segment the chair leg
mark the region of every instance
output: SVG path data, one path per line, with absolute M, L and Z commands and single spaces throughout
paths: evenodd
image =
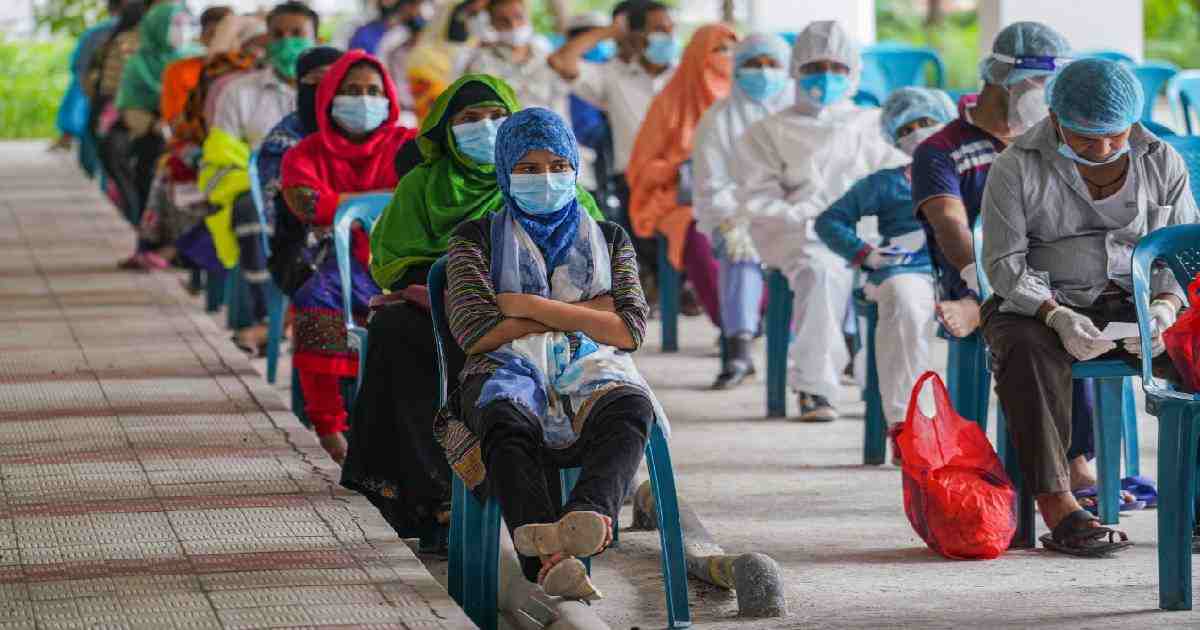
M 1167 610 L 1192 610 L 1192 557 L 1191 542 L 1194 523 L 1195 470 L 1197 462 L 1197 428 L 1185 405 L 1163 404 L 1159 417 L 1158 481 L 1159 485 L 1158 528 L 1158 544 L 1160 608 Z
M 479 557 L 480 579 L 477 592 L 479 617 L 477 623 L 482 630 L 497 630 L 498 622 L 499 553 L 499 544 L 501 521 L 500 507 L 497 501 L 489 499 L 483 509 L 482 520 L 481 536 Z
M 680 282 L 679 273 L 670 263 L 668 253 L 668 244 L 664 237 L 658 236 L 658 277 L 662 352 L 678 352 L 678 327 Z
M 1014 486 L 1017 496 L 1017 528 L 1009 548 L 1018 549 L 1030 549 L 1036 547 L 1036 514 L 1034 498 L 1031 492 L 1026 489 L 1021 472 L 1016 450 L 1012 445 L 1011 438 L 1007 432 L 1005 415 L 1001 409 L 997 411 L 997 439 L 1003 446 L 1004 455 L 1002 459 L 1006 471 Z
M 219 272 L 212 272 L 210 271 L 206 273 L 205 287 L 206 285 L 206 312 L 211 313 L 216 313 L 219 309 L 224 300 L 225 276 L 227 272 L 223 271 Z
M 236 330 L 238 326 L 240 305 L 241 289 L 241 275 L 240 268 L 236 266 L 232 269 L 226 270 L 225 281 L 226 327 L 230 330 Z
M 1137 409 L 1133 378 L 1128 377 L 1124 379 L 1122 390 L 1122 411 L 1125 466 L 1125 477 L 1140 476 L 1140 464 Z
M 1103 524 L 1116 524 L 1119 520 L 1120 492 L 1120 474 L 1122 393 L 1124 378 L 1093 378 L 1092 382 L 1095 393 L 1096 407 L 1093 420 L 1098 478 L 1099 517 Z
M 866 405 L 864 439 L 864 453 L 863 457 L 865 465 L 880 465 L 884 463 L 886 451 L 886 422 L 883 413 L 876 354 L 876 330 L 878 317 L 875 308 L 869 308 L 866 315 L 866 380 L 864 394 L 864 400 Z
M 266 373 L 267 381 L 271 384 L 275 384 L 277 380 L 278 363 L 281 341 L 283 332 L 285 315 L 287 311 L 287 299 L 273 282 L 268 282 L 268 321 L 269 325 L 266 363 Z
M 767 358 L 767 417 L 785 417 L 787 413 L 786 394 L 787 355 L 790 338 L 792 311 L 792 293 L 789 288 L 787 279 L 780 271 L 770 271 L 768 277 L 768 285 L 769 297 L 766 318 Z
M 465 545 L 465 524 L 467 493 L 465 485 L 456 473 L 453 478 L 451 521 L 449 537 L 448 582 L 447 590 L 454 601 L 465 609 L 465 585 L 464 581 Z
M 291 407 L 293 412 L 297 417 L 301 424 L 307 428 L 312 429 L 312 425 L 306 413 L 303 391 L 300 385 L 299 372 L 294 364 L 292 368 L 290 389 L 291 395 Z
M 987 348 L 981 337 L 980 333 L 976 333 L 976 349 L 973 355 L 974 363 L 972 371 L 974 375 L 975 420 L 986 435 L 988 429 L 991 385 L 991 375 L 987 358 Z
M 986 365 L 983 361 L 983 347 L 977 334 L 961 339 L 950 339 L 947 366 L 948 388 L 952 405 L 962 418 L 978 423 L 986 431 L 987 392 L 990 384 L 985 376 L 987 374 Z M 981 392 L 984 397 L 983 403 L 979 400 Z
M 656 422 L 652 428 L 652 434 L 646 450 L 648 466 L 656 504 L 660 539 L 663 577 L 665 589 L 669 628 L 682 628 L 691 626 L 691 616 L 688 600 L 686 559 L 682 529 L 680 523 L 678 500 L 668 445 L 660 427 Z
M 1011 445 L 1007 433 L 1007 424 L 1005 416 L 1002 410 L 998 408 L 996 416 L 996 452 L 1001 461 L 1005 463 L 1006 470 L 1008 466 L 1008 454 L 1011 449 Z M 1011 478 L 1011 470 L 1009 473 Z

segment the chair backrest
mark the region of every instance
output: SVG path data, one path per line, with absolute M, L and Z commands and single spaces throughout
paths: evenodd
M 1149 61 L 1144 64 L 1139 65 L 1134 68 L 1134 72 L 1142 87 L 1145 98 L 1142 116 L 1143 121 L 1153 120 L 1153 113 L 1157 98 L 1173 77 L 1179 73 L 1179 68 L 1173 64 L 1167 62 Z
M 977 219 L 972 229 L 973 251 L 976 264 L 976 270 L 980 296 L 981 300 L 986 300 L 992 294 L 992 289 L 983 264 L 982 243 L 982 228 L 983 218 L 981 214 Z
M 1143 237 L 1135 248 L 1132 261 L 1133 293 L 1141 336 L 1143 385 L 1148 388 L 1152 382 L 1151 349 L 1151 339 L 1147 327 L 1149 320 L 1150 279 L 1157 260 L 1165 263 L 1185 290 L 1200 271 L 1200 224 L 1188 224 L 1162 228 Z
M 945 84 L 945 70 L 943 62 L 937 52 L 932 49 L 897 43 L 881 43 L 866 48 L 862 53 L 863 63 L 860 91 L 871 93 L 882 103 L 892 91 L 902 87 L 928 85 L 925 73 L 926 67 L 932 65 L 934 72 L 933 87 L 943 88 Z
M 1179 127 L 1185 130 L 1188 135 L 1193 134 L 1193 127 L 1191 119 L 1191 110 L 1200 105 L 1200 70 L 1184 70 L 1173 76 L 1168 83 L 1167 90 L 1167 95 L 1172 109 L 1179 121 Z
M 445 313 L 444 297 L 446 284 L 446 271 L 447 257 L 441 256 L 430 268 L 427 284 L 438 365 L 439 382 L 438 403 L 439 407 L 445 404 L 448 393 L 446 379 L 447 367 L 444 344 L 454 342 Z
M 1174 130 L 1167 126 L 1153 121 L 1152 120 L 1142 119 L 1139 122 L 1144 128 L 1160 138 L 1165 140 L 1170 137 L 1174 137 L 1178 135 Z
M 359 196 L 342 203 L 338 208 L 333 223 L 333 232 L 336 258 L 342 290 L 342 297 L 345 323 L 348 328 L 354 326 L 352 306 L 352 295 L 350 253 L 350 231 L 355 222 L 361 223 L 366 231 L 370 233 L 380 215 L 391 199 L 391 193 L 375 193 Z
M 253 150 L 250 155 L 247 168 L 250 186 L 250 194 L 255 207 L 260 225 L 263 229 L 261 233 L 261 237 L 264 253 L 268 258 L 270 254 L 269 237 L 266 229 L 267 223 L 265 212 L 265 200 L 259 179 L 258 160 L 259 154 L 258 150 Z
M 1115 50 L 1094 50 L 1082 52 L 1076 56 L 1079 58 L 1098 58 L 1127 64 L 1131 66 L 1136 64 L 1135 59 L 1130 54 Z
M 1161 138 L 1173 147 L 1183 158 L 1188 167 L 1192 194 L 1200 206 L 1200 136 L 1183 136 L 1174 135 Z

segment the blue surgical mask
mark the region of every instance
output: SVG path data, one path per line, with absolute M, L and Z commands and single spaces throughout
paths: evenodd
M 542 215 L 553 214 L 564 207 L 576 198 L 576 173 L 572 171 L 558 173 L 530 174 L 510 174 L 509 193 L 514 199 L 522 211 L 532 215 Z
M 495 164 L 496 139 L 499 128 L 507 118 L 489 119 L 455 125 L 452 128 L 456 144 L 460 152 L 478 164 Z
M 1127 141 L 1121 148 L 1116 150 L 1102 161 L 1096 162 L 1086 159 L 1078 154 L 1066 143 L 1060 139 L 1057 149 L 1058 153 L 1064 157 L 1082 165 L 1096 167 L 1111 164 L 1116 161 L 1129 152 L 1130 148 Z M 1066 136 L 1059 125 L 1059 133 L 1061 138 Z
M 760 102 L 765 101 L 776 95 L 787 86 L 787 76 L 785 70 L 774 68 L 739 68 L 735 74 L 738 85 L 750 98 Z
M 670 34 L 659 32 L 652 32 L 647 37 L 647 45 L 643 53 L 647 61 L 656 65 L 666 66 L 674 64 L 679 54 L 679 46 L 677 40 Z
M 617 55 L 617 47 L 615 42 L 611 40 L 603 40 L 595 45 L 595 46 L 582 56 L 584 60 L 594 63 L 603 63 L 607 62 Z
M 824 107 L 834 104 L 847 96 L 850 88 L 850 80 L 848 75 L 838 73 L 826 72 L 806 75 L 799 79 L 800 97 L 817 106 Z
M 346 131 L 352 134 L 364 134 L 372 132 L 381 126 L 388 117 L 390 110 L 390 102 L 386 97 L 376 96 L 361 96 L 341 95 L 334 98 L 331 114 L 334 120 Z

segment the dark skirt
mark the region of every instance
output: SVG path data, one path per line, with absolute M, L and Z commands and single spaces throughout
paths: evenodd
M 419 306 L 402 302 L 374 311 L 369 323 L 369 344 L 362 388 L 355 401 L 348 438 L 349 449 L 342 473 L 341 484 L 366 496 L 377 508 L 401 538 L 429 538 L 440 530 L 435 515 L 449 510 L 451 474 L 444 452 L 434 438 L 433 423 L 437 408 L 439 387 L 436 351 L 430 314 Z M 464 362 L 464 356 L 454 343 L 448 343 L 449 383 L 455 384 Z

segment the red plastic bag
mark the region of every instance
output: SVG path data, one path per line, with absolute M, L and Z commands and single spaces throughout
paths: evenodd
M 1200 274 L 1198 274 L 1191 284 L 1188 291 L 1190 307 L 1182 313 L 1174 325 L 1164 332 L 1164 341 L 1168 354 L 1181 377 L 1183 390 L 1189 392 L 1200 392 Z
M 1016 493 L 986 435 L 977 424 L 958 417 L 949 401 L 946 387 L 938 375 L 931 371 L 919 377 L 912 391 L 905 421 L 895 438 L 902 458 L 903 484 L 905 512 L 915 531 L 935 551 L 950 559 L 989 559 L 997 557 L 1008 548 L 1016 529 Z M 932 418 L 924 416 L 918 404 L 918 397 L 927 383 L 932 385 L 937 414 Z

